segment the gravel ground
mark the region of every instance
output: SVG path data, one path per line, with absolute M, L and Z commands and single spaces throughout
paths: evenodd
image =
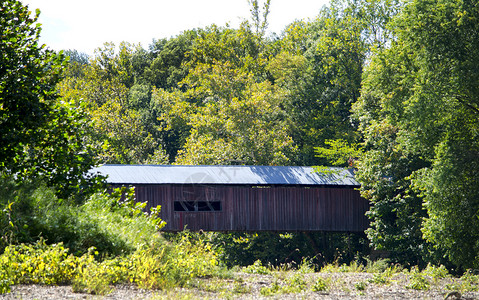
M 222 298 L 233 299 L 447 299 L 479 299 L 479 291 L 473 291 L 451 292 L 451 286 L 459 287 L 463 283 L 458 279 L 450 278 L 442 279 L 436 282 L 429 278 L 430 285 L 427 290 L 417 290 L 406 287 L 411 283 L 405 274 L 396 274 L 389 278 L 389 282 L 379 284 L 374 282 L 374 274 L 364 273 L 319 273 L 301 274 L 289 272 L 276 272 L 270 275 L 261 275 L 241 273 L 236 273 L 228 279 L 211 278 L 207 279 L 196 279 L 186 288 L 163 291 L 154 291 L 142 290 L 130 285 L 120 285 L 113 287 L 112 292 L 104 296 L 100 296 L 81 293 L 73 293 L 71 286 L 16 285 L 12 287 L 12 293 L 0 295 L 0 299 L 120 299 L 218 299 Z M 276 286 L 283 287 L 291 285 L 291 279 L 295 276 L 300 276 L 301 280 L 306 283 L 306 287 L 298 292 L 292 293 L 277 291 L 268 296 L 261 293 L 261 289 L 266 289 Z M 321 278 L 327 285 L 327 290 L 319 292 L 313 292 L 310 288 Z M 479 287 L 469 286 L 468 290 L 475 290 Z

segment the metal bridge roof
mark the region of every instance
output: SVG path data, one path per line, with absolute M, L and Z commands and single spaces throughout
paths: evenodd
M 339 168 L 330 168 L 331 172 L 323 173 L 314 172 L 313 167 L 295 166 L 191 166 L 168 165 L 105 165 L 92 169 L 92 173 L 98 173 L 107 176 L 107 182 L 111 184 L 220 184 L 243 185 L 321 185 L 344 186 L 359 186 L 359 184 L 354 178 L 353 171 Z

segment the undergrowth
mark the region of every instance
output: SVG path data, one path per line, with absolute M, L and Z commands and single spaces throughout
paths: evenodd
M 217 275 L 220 271 L 216 254 L 208 243 L 192 242 L 186 233 L 178 244 L 163 243 L 135 250 L 132 254 L 99 260 L 97 251 L 93 248 L 81 256 L 72 255 L 63 244 L 46 245 L 44 241 L 40 241 L 32 245 L 25 244 L 8 246 L 0 257 L 0 278 L 5 280 L 0 281 L 0 290 L 4 293 L 9 291 L 12 284 L 39 284 L 48 285 L 71 284 L 74 292 L 84 292 L 103 295 L 110 292 L 112 285 L 120 283 L 132 283 L 141 288 L 154 289 L 167 289 L 184 285 L 193 278 Z
M 352 272 L 373 274 L 368 280 L 356 282 L 352 288 L 361 293 L 374 285 L 385 285 L 401 280 L 408 289 L 429 290 L 444 279 L 449 281 L 443 288 L 452 291 L 478 291 L 479 277 L 470 271 L 461 278 L 453 278 L 445 267 L 428 265 L 424 270 L 413 268 L 407 270 L 387 260 L 353 260 L 346 264 L 342 258 L 327 264 L 316 256 L 312 258 L 301 256 L 279 262 L 272 257 L 272 251 L 284 243 L 291 246 L 303 236 L 283 234 L 278 235 L 256 234 L 249 235 L 183 232 L 176 234 L 159 234 L 164 223 L 159 217 L 159 207 L 145 213 L 145 203 L 134 201 L 133 190 L 124 188 L 116 190 L 111 193 L 97 193 L 81 201 L 57 198 L 55 191 L 39 182 L 26 182 L 21 184 L 2 178 L 0 184 L 0 292 L 7 293 L 14 284 L 34 284 L 51 285 L 70 284 L 74 292 L 84 292 L 101 295 L 108 294 L 115 284 L 125 283 L 148 289 L 170 290 L 176 287 L 192 287 L 218 293 L 225 297 L 249 292 L 250 288 L 246 283 L 234 281 L 233 286 L 225 287 L 221 280 L 232 280 L 234 271 L 275 278 L 271 284 L 261 289 L 262 296 L 310 291 L 323 292 L 345 285 L 329 277 L 328 273 Z M 249 265 L 238 264 L 231 266 L 232 262 L 244 261 L 240 254 L 242 246 L 249 247 Z M 255 254 L 262 249 L 268 244 L 270 251 L 263 262 Z M 318 271 L 326 275 L 312 280 L 310 274 Z M 282 254 L 289 256 L 302 254 L 289 249 Z M 214 277 L 210 282 L 202 279 Z M 227 243 L 232 243 L 236 246 L 232 248 Z

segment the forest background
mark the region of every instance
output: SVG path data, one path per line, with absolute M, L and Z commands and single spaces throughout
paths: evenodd
M 0 162 L 2 169 L 2 241 L 4 246 L 46 238 L 50 242 L 62 242 L 84 254 L 89 246 L 96 246 L 109 254 L 134 249 L 132 245 L 119 249 L 105 237 L 92 239 L 93 231 L 73 223 L 80 211 L 91 218 L 91 200 L 101 188 L 102 179 L 88 176 L 88 170 L 98 163 L 213 165 L 333 165 L 356 168 L 356 179 L 361 183 L 361 195 L 370 201 L 370 228 L 365 232 L 371 248 L 389 251 L 392 261 L 408 265 L 444 264 L 457 272 L 479 267 L 479 49 L 479 4 L 472 0 L 333 0 L 314 20 L 293 22 L 278 36 L 266 36 L 270 1 L 250 1 L 252 19 L 235 28 L 215 25 L 185 31 L 175 37 L 156 40 L 146 49 L 126 42 L 116 45 L 107 42 L 90 57 L 75 50 L 55 52 L 37 43 L 41 27 L 36 23 L 37 15 L 17 1 L 7 0 L 1 5 L 0 130 Z M 240 261 L 240 250 L 251 248 L 257 254 L 270 240 L 259 234 L 238 236 L 233 234 L 220 237 L 230 243 L 233 263 Z M 306 238 L 298 234 L 282 234 L 279 243 L 291 243 Z M 342 246 L 350 237 L 322 234 Z M 130 203 L 119 205 L 136 216 L 138 207 Z M 362 238 L 358 236 L 354 249 L 362 248 Z M 48 220 L 42 208 L 53 211 Z M 328 259 L 339 258 L 332 249 Z M 94 243 L 94 239 L 104 241 L 103 246 Z M 347 256 L 352 260 L 355 254 L 350 251 Z

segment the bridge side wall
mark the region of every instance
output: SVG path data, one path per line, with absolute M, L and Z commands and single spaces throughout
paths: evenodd
M 359 191 L 351 187 L 276 186 L 258 186 L 204 185 L 135 185 L 137 201 L 147 201 L 147 208 L 161 205 L 161 217 L 167 223 L 163 231 L 180 231 L 185 227 L 191 230 L 218 231 L 325 231 L 358 232 L 364 231 L 369 225 L 365 213 L 369 208 L 368 202 L 359 196 Z M 181 211 L 180 203 L 205 203 L 209 201 L 217 204 L 212 211 Z

